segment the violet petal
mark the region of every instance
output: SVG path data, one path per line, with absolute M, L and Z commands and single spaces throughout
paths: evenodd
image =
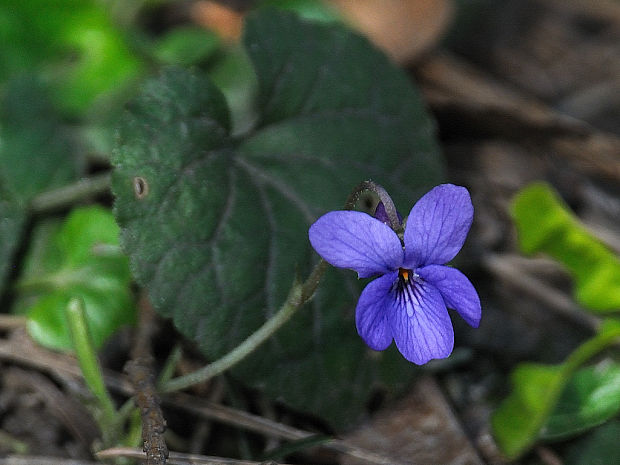
M 398 269 L 401 265 L 403 260 L 403 249 L 397 236 L 392 229 L 376 219 L 362 212 L 350 211 L 332 211 L 319 218 L 309 229 L 309 239 L 316 252 L 333 266 L 354 269 L 361 278 L 382 274 Z
M 479 297 L 474 287 L 467 277 L 457 269 L 446 266 L 436 265 L 429 265 L 425 267 L 416 269 L 416 273 L 423 279 L 437 288 L 441 294 L 447 307 L 456 310 L 463 319 L 472 327 L 477 328 L 479 325 L 481 317 L 481 306 Z
M 434 188 L 426 194 L 413 206 L 408 217 L 404 232 L 405 254 L 405 267 L 411 269 L 430 264 L 444 264 L 451 260 L 460 250 L 465 240 L 473 219 L 473 207 L 469 193 L 466 188 L 449 184 L 443 184 Z
M 409 293 L 404 290 L 399 292 L 397 297 L 392 299 L 392 309 L 389 316 L 392 335 L 397 346 L 402 355 L 408 360 L 419 365 L 426 363 L 432 359 L 446 358 L 452 352 L 454 344 L 454 334 L 451 321 L 440 292 L 433 286 L 427 283 L 419 282 L 412 282 L 409 288 Z
M 388 312 L 391 308 L 391 304 L 392 296 L 390 292 L 398 276 L 397 272 L 392 272 L 378 278 L 367 285 L 360 297 L 356 309 L 356 324 L 358 333 L 370 348 L 377 350 L 384 350 L 392 343 L 392 334 L 388 319 Z

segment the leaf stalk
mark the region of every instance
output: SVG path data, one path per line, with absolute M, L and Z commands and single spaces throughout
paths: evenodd
M 67 320 L 76 356 L 86 384 L 98 402 L 101 414 L 98 421 L 104 437 L 115 434 L 117 422 L 117 414 L 114 403 L 105 387 L 101 369 L 97 359 L 94 346 L 86 320 L 84 304 L 80 298 L 72 298 L 66 309 Z
M 322 259 L 315 267 L 312 272 L 304 283 L 294 283 L 285 302 L 276 313 L 255 332 L 246 339 L 238 346 L 220 359 L 200 369 L 186 375 L 175 378 L 167 382 L 162 386 L 161 391 L 167 393 L 181 390 L 196 384 L 204 382 L 224 372 L 248 356 L 268 339 L 281 327 L 287 322 L 300 307 L 312 297 L 326 268 L 326 263 Z

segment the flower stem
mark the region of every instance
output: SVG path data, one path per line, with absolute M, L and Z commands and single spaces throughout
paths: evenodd
M 161 392 L 171 392 L 181 390 L 193 385 L 206 381 L 224 372 L 248 356 L 261 345 L 291 318 L 295 312 L 313 296 L 328 265 L 324 260 L 320 260 L 303 284 L 297 282 L 293 285 L 285 302 L 280 308 L 277 313 L 268 320 L 256 331 L 230 352 L 212 363 L 191 373 L 163 382 Z M 372 181 L 364 181 L 357 186 L 349 196 L 345 204 L 345 209 L 350 210 L 354 208 L 362 193 L 366 191 L 373 191 L 383 203 L 390 222 L 390 226 L 397 232 L 402 229 L 394 203 L 385 189 Z
M 172 351 L 165 362 L 163 368 L 162 368 L 158 378 L 157 383 L 158 390 L 171 380 L 174 374 L 176 367 L 182 356 L 182 349 L 178 344 Z
M 310 275 L 303 284 L 297 282 L 293 285 L 285 302 L 274 316 L 268 320 L 255 332 L 229 353 L 212 363 L 200 369 L 186 375 L 172 379 L 164 384 L 161 392 L 173 392 L 208 380 L 230 368 L 249 355 L 261 345 L 289 320 L 296 311 L 312 297 L 326 268 L 326 264 L 322 259 L 315 267 Z
M 368 191 L 374 192 L 383 204 L 390 223 L 389 225 L 397 234 L 402 232 L 402 225 L 398 217 L 398 213 L 391 197 L 383 187 L 373 181 L 368 180 L 361 182 L 358 186 L 357 185 L 349 196 L 345 205 L 345 209 L 350 210 L 354 209 L 362 193 Z

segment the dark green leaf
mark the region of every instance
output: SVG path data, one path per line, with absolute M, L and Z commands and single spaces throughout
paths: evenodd
M 555 409 L 547 421 L 541 432 L 541 438 L 546 439 L 558 439 L 577 434 L 600 424 L 616 415 L 620 410 L 620 365 L 613 363 L 603 363 L 598 365 L 580 369 L 570 380 L 564 390 Z
M 212 359 L 222 356 L 263 324 L 284 301 L 297 273 L 306 274 L 316 259 L 307 239 L 308 226 L 323 212 L 341 207 L 353 186 L 370 177 L 384 184 L 402 210 L 407 212 L 420 195 L 441 179 L 442 170 L 435 141 L 433 125 L 406 76 L 363 38 L 339 26 L 307 23 L 288 13 L 269 11 L 249 17 L 244 40 L 259 81 L 258 125 L 240 140 L 230 138 L 229 119 L 222 94 L 204 77 L 179 70 L 169 70 L 147 84 L 121 125 L 113 188 L 117 197 L 116 214 L 122 229 L 122 242 L 137 280 L 148 288 L 153 304 Z M 381 353 L 369 351 L 356 333 L 353 312 L 362 285 L 352 273 L 329 271 L 315 298 L 266 344 L 233 371 L 238 377 L 299 409 L 316 413 L 342 427 L 361 414 L 375 387 L 381 384 L 394 388 L 406 382 L 413 369 L 392 350 Z
M 4 291 L 5 281 L 12 262 L 13 255 L 18 244 L 25 221 L 25 211 L 16 203 L 8 199 L 1 198 L 2 194 L 0 191 L 0 293 Z
M 78 165 L 72 152 L 72 144 L 49 100 L 45 88 L 33 78 L 24 77 L 12 81 L 7 85 L 2 103 L 0 117 L 0 186 L 19 202 L 25 204 L 41 191 L 61 186 L 77 177 Z
M 620 307 L 620 259 L 580 224 L 578 220 L 553 190 L 547 184 L 537 183 L 522 190 L 514 199 L 512 211 L 519 235 L 519 243 L 523 252 L 530 253 L 545 252 L 562 263 L 576 279 L 575 294 L 578 301 L 591 310 L 602 312 L 609 311 L 617 311 Z
M 565 461 L 565 465 L 610 465 L 620 463 L 620 447 L 618 447 L 618 441 L 620 437 L 620 421 L 615 420 L 597 429 L 593 432 L 578 441 L 570 447 Z
M 108 336 L 122 325 L 132 323 L 135 317 L 130 287 L 130 277 L 127 259 L 120 251 L 118 243 L 118 228 L 110 212 L 100 207 L 89 207 L 74 210 L 60 228 L 43 222 L 42 228 L 52 233 L 35 234 L 35 241 L 27 259 L 24 274 L 18 283 L 19 294 L 17 307 L 27 306 L 28 321 L 27 326 L 32 337 L 41 344 L 51 348 L 68 350 L 72 347 L 71 340 L 65 317 L 65 308 L 72 297 L 81 297 L 85 303 L 89 327 L 96 347 L 100 347 Z
M 27 215 L 28 202 L 37 194 L 42 191 L 63 185 L 76 177 L 79 169 L 78 164 L 73 156 L 71 143 L 57 116 L 48 100 L 45 88 L 34 79 L 25 77 L 11 82 L 6 85 L 0 107 L 0 292 L 4 287 L 8 268 L 12 262 L 14 252 L 22 235 Z
M 258 3 L 258 7 L 272 8 L 293 11 L 301 17 L 305 19 L 324 22 L 339 21 L 342 19 L 338 11 L 335 7 L 324 1 L 320 0 L 263 0 Z
M 245 50 L 240 46 L 234 46 L 226 49 L 218 60 L 209 67 L 209 76 L 224 95 L 230 110 L 233 134 L 239 134 L 247 132 L 251 128 L 257 117 L 255 102 L 258 84 L 254 70 Z

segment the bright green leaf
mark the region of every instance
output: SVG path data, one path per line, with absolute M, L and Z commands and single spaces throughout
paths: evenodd
M 527 363 L 518 365 L 511 377 L 513 391 L 502 403 L 493 416 L 492 425 L 498 445 L 508 458 L 515 459 L 527 450 L 538 439 L 540 431 L 553 411 L 564 388 L 578 368 L 595 355 L 620 338 L 620 323 L 615 320 L 606 320 L 597 335 L 584 343 L 572 353 L 562 365 L 546 365 Z
M 154 51 L 154 55 L 161 63 L 171 65 L 191 65 L 196 64 L 208 58 L 217 50 L 220 45 L 220 40 L 216 34 L 203 28 L 195 26 L 194 27 L 186 26 L 176 28 L 169 32 L 159 40 Z
M 616 363 L 603 363 L 598 365 L 584 368 L 575 373 L 566 386 L 555 409 L 547 421 L 541 432 L 541 439 L 558 439 L 577 434 L 600 424 L 616 415 L 620 410 L 620 365 Z
M 117 91 L 139 74 L 142 65 L 129 49 L 119 30 L 115 28 L 101 2 L 90 0 L 34 0 L 24 1 L 0 0 L 0 63 L 0 81 L 12 76 L 40 72 L 53 84 L 55 96 L 64 109 L 73 112 L 82 112 L 103 94 Z
M 618 441 L 620 437 L 620 421 L 614 420 L 599 428 L 570 446 L 564 464 L 567 465 L 608 465 L 620 463 L 620 447 L 618 447 Z
M 515 198 L 512 209 L 512 213 L 517 227 L 520 247 L 526 253 L 545 252 L 565 265 L 574 277 L 576 286 L 575 291 L 576 299 L 587 308 L 600 312 L 620 310 L 620 260 L 603 244 L 586 230 L 553 190 L 546 184 L 536 183 L 522 190 Z
M 33 242 L 34 249 L 30 251 L 24 275 L 18 283 L 19 296 L 17 307 L 29 302 L 27 328 L 34 339 L 44 346 L 65 350 L 71 349 L 71 340 L 65 317 L 65 310 L 70 299 L 78 296 L 84 301 L 90 329 L 96 347 L 100 347 L 109 336 L 122 325 L 133 323 L 135 315 L 130 287 L 130 277 L 127 259 L 120 251 L 118 240 L 118 228 L 110 212 L 100 207 L 85 207 L 73 211 L 59 229 L 52 227 L 50 235 L 43 235 L 43 240 Z
M 504 400 L 492 418 L 493 429 L 499 446 L 504 453 L 510 458 L 516 458 L 535 441 L 539 430 L 552 409 L 563 386 L 563 373 L 560 366 L 549 366 L 534 364 L 520 364 L 512 374 L 513 391 L 509 397 Z
M 113 188 L 117 198 L 115 212 L 122 229 L 122 241 L 137 281 L 148 288 L 152 302 L 161 314 L 173 317 L 175 325 L 211 359 L 224 355 L 257 329 L 283 303 L 296 276 L 307 273 L 316 258 L 307 239 L 308 226 L 323 212 L 341 207 L 352 188 L 369 176 L 385 185 L 404 212 L 409 209 L 420 195 L 441 179 L 442 170 L 432 124 L 419 97 L 404 74 L 363 38 L 340 26 L 311 24 L 289 13 L 270 11 L 252 15 L 247 23 L 244 41 L 259 80 L 258 121 L 255 127 L 240 139 L 231 138 L 229 119 L 222 94 L 204 77 L 179 70 L 167 70 L 157 79 L 149 81 L 121 124 Z M 362 285 L 352 273 L 329 271 L 315 298 L 266 344 L 233 371 L 236 376 L 299 409 L 314 412 L 338 426 L 348 425 L 360 415 L 377 384 L 392 389 L 404 385 L 414 369 L 392 350 L 381 353 L 369 351 L 356 333 L 353 312 Z M 392 372 L 396 377 L 380 376 Z

